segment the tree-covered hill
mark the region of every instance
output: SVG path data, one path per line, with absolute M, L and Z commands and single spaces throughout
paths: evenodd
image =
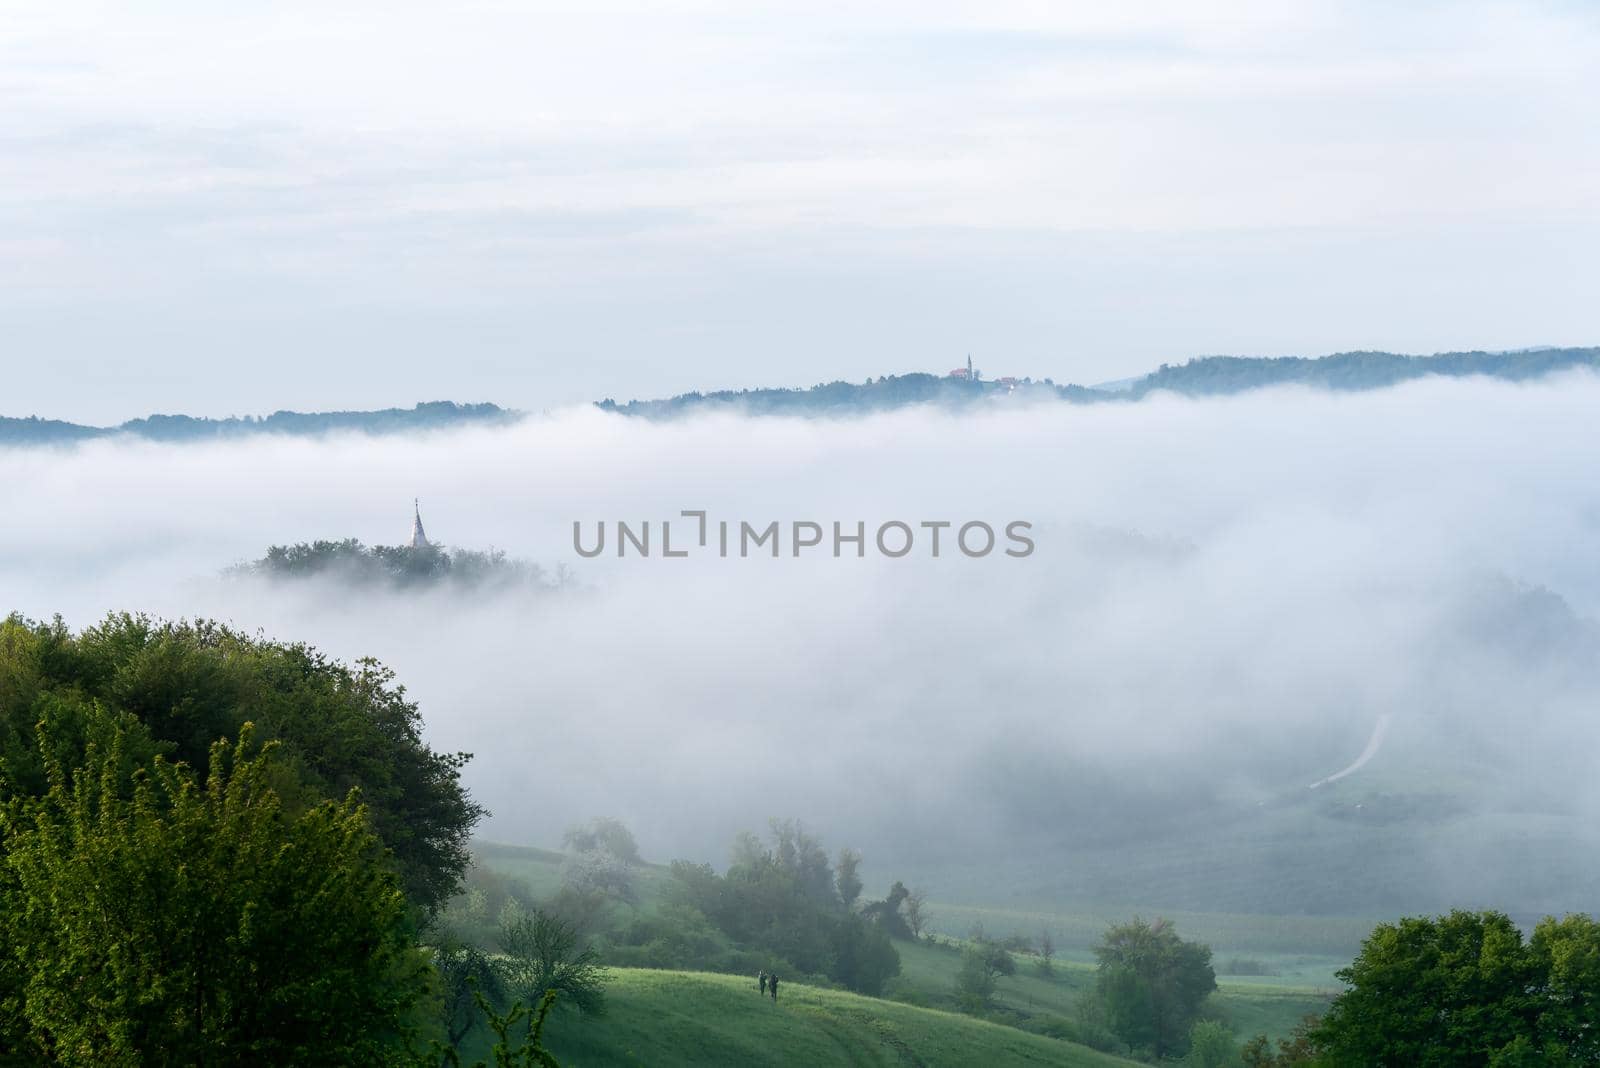
M 970 407 L 996 397 L 1017 393 L 1047 399 L 1093 400 L 1094 391 L 1075 386 L 1058 387 L 1046 380 L 990 381 L 945 377 L 921 372 L 877 377 L 858 384 L 839 381 L 819 384 L 806 389 L 772 388 L 689 393 L 661 400 L 634 400 L 621 404 L 609 399 L 597 403 L 601 410 L 653 418 L 669 418 L 686 414 L 720 410 L 766 415 L 855 415 L 919 404 L 935 404 L 955 408 Z
M 459 404 L 448 401 L 423 402 L 410 409 L 395 408 L 367 411 L 298 412 L 281 410 L 263 417 L 235 416 L 219 419 L 181 415 L 155 414 L 108 427 L 89 426 L 34 416 L 23 418 L 0 416 L 0 445 L 70 444 L 91 439 L 121 435 L 156 441 L 181 442 L 266 434 L 309 436 L 338 432 L 377 434 L 401 434 L 473 424 L 489 425 L 513 422 L 521 418 L 521 413 L 489 403 Z
M 554 589 L 568 584 L 571 576 L 560 566 L 551 576 L 536 564 L 508 556 L 504 551 L 459 549 L 428 543 L 415 546 L 368 546 L 353 538 L 270 546 L 264 557 L 230 568 L 225 574 L 233 579 L 256 578 L 277 582 L 294 582 L 322 578 L 338 580 L 353 586 L 404 589 L 451 588 L 483 592 L 499 589 Z
M 1198 357 L 1107 388 L 1057 383 L 1049 378 L 960 378 L 920 372 L 878 376 L 859 383 L 836 381 L 800 388 L 780 387 L 686 393 L 662 399 L 601 400 L 594 406 L 606 412 L 659 420 L 720 411 L 751 415 L 830 416 L 849 417 L 919 405 L 968 410 L 1021 402 L 1130 403 L 1162 391 L 1192 396 L 1228 395 L 1271 386 L 1294 385 L 1344 391 L 1379 389 L 1417 378 L 1478 376 L 1520 382 L 1574 369 L 1600 370 L 1600 347 L 1531 349 L 1513 352 L 1454 352 L 1422 356 L 1380 352 L 1349 352 L 1316 357 Z M 468 404 L 437 400 L 406 409 L 318 412 L 277 411 L 267 416 L 214 418 L 158 414 L 103 428 L 32 416 L 21 418 L 0 415 L 0 446 L 68 444 L 118 435 L 167 442 L 195 442 L 265 434 L 312 436 L 331 433 L 402 434 L 470 425 L 500 425 L 523 419 L 523 413 L 490 403 Z

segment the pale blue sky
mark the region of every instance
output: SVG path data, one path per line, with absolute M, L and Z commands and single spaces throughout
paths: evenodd
M 0 411 L 106 422 L 160 409 L 213 414 L 486 399 L 527 408 L 727 386 L 790 384 L 955 366 L 969 350 L 988 371 L 1098 382 L 1202 353 L 1290 354 L 1374 347 L 1411 351 L 1597 342 L 1600 26 L 1588 6 L 1536 4 L 1171 3 L 1167 4 L 875 3 L 84 4 L 11 3 L 0 27 Z

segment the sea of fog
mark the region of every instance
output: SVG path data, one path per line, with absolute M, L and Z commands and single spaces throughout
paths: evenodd
M 1600 641 L 1600 377 L 1578 375 L 1528 384 L 1432 379 L 1359 395 L 1280 389 L 1202 401 L 1161 395 L 1132 405 L 1001 407 L 976 415 L 917 409 L 842 421 L 712 416 L 659 424 L 573 408 L 512 425 L 415 437 L 255 438 L 182 446 L 107 439 L 72 448 L 0 450 L 0 608 L 86 627 L 112 610 L 219 619 L 274 638 L 305 640 L 343 659 L 372 655 L 392 666 L 420 705 L 434 746 L 475 753 L 466 780 L 494 814 L 482 832 L 493 839 L 555 845 L 567 824 L 602 813 L 633 826 L 647 857 L 721 860 L 734 831 L 797 815 L 832 844 L 861 847 L 876 879 L 904 870 L 953 885 L 1138 898 L 1155 904 L 1242 907 L 1237 888 L 1218 872 L 1301 867 L 1305 856 L 1393 856 L 1381 896 L 1305 891 L 1307 907 L 1481 901 L 1515 909 L 1580 907 L 1600 885 L 1589 829 L 1600 812 Z M 271 544 L 346 537 L 390 545 L 409 536 L 414 496 L 433 540 L 458 548 L 498 548 L 573 576 L 561 593 L 372 592 L 325 581 L 286 585 L 221 576 Z M 870 545 L 871 531 L 888 522 L 1030 522 L 1031 555 L 968 557 L 950 547 L 888 559 Z M 688 558 L 639 557 L 575 553 L 572 525 L 666 520 Z M 780 558 L 698 549 L 683 510 L 784 530 Z M 790 552 L 789 523 L 867 524 L 868 553 Z M 1182 885 L 1187 864 L 1219 888 L 1209 898 Z M 1371 760 L 1333 785 L 1307 790 L 1368 750 Z M 1101 878 L 1124 858 L 1146 885 Z

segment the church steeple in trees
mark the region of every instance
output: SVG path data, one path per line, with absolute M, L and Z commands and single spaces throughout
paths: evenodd
M 420 516 L 420 509 L 418 499 L 414 498 L 414 518 L 410 542 L 410 548 L 415 549 L 428 547 L 428 543 Z

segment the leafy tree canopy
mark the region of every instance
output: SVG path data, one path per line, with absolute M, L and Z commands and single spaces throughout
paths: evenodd
M 123 744 L 131 765 L 156 752 L 208 776 L 214 742 L 237 738 L 248 719 L 261 740 L 278 742 L 273 784 L 291 816 L 359 788 L 365 812 L 414 906 L 430 914 L 457 889 L 467 862 L 470 830 L 484 814 L 459 781 L 468 753 L 439 754 L 422 742 L 420 712 L 388 669 L 370 659 L 349 667 L 306 646 L 252 638 L 214 622 L 162 622 L 124 612 L 73 636 L 60 621 L 33 624 L 13 615 L 0 623 L 0 799 L 43 796 L 51 786 L 35 725 L 47 719 L 53 726 L 43 744 L 65 769 L 79 766 L 96 730 L 104 729 L 99 710 L 128 715 L 143 727 Z
M 241 725 L 238 741 L 212 744 L 203 780 L 159 755 L 143 765 L 153 741 L 137 718 L 93 705 L 74 726 L 89 738 L 79 768 L 69 769 L 56 755 L 72 746 L 47 720 L 38 740 L 46 787 L 36 794 L 11 792 L 0 811 L 0 1046 L 17 1064 L 392 1064 L 406 1051 L 408 1020 L 430 986 L 428 963 L 412 941 L 406 901 L 355 795 L 290 812 L 273 786 L 285 778 L 279 743 L 256 747 L 249 724 Z
M 1348 985 L 1309 1036 L 1318 1049 L 1336 1063 L 1436 1065 L 1586 1064 L 1600 1062 L 1600 924 L 1585 915 L 1543 919 L 1526 942 L 1519 928 L 1503 913 L 1456 911 L 1441 917 L 1408 918 L 1376 927 L 1353 964 L 1338 974 Z

